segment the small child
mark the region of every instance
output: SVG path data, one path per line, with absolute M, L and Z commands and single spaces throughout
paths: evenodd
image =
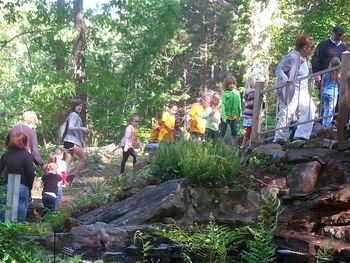
M 333 116 L 331 116 L 330 115 L 334 114 L 338 96 L 340 84 L 340 69 L 338 69 L 324 74 L 322 79 L 323 85 L 323 98 L 324 112 L 323 117 L 325 117 L 330 116 L 329 118 L 324 118 L 322 122 L 323 127 L 328 127 L 332 125 Z M 330 62 L 328 68 L 331 68 L 340 65 L 341 63 L 340 59 L 337 57 L 333 57 Z
M 138 157 L 136 151 L 135 153 L 135 149 L 139 148 L 141 144 L 139 138 L 139 133 L 138 129 L 140 120 L 138 116 L 131 116 L 128 121 L 128 125 L 125 130 L 125 134 L 121 141 L 121 143 L 123 155 L 121 163 L 120 174 L 124 174 L 125 169 L 125 165 L 130 155 L 133 157 L 133 167 L 136 167 L 135 166 L 138 161 Z
M 174 139 L 175 143 L 179 141 L 182 134 L 182 128 L 181 130 L 182 123 L 182 119 L 179 117 L 181 116 L 175 115 L 175 119 L 174 132 Z
M 58 167 L 56 163 L 49 163 L 46 168 L 46 172 L 42 179 L 44 185 L 42 193 L 42 201 L 45 209 L 51 211 L 55 211 L 56 201 L 58 190 L 58 182 L 62 180 L 60 175 L 57 174 L 57 169 Z M 45 215 L 45 210 L 44 213 Z
M 177 112 L 177 107 L 174 103 L 169 103 L 169 104 L 166 111 L 164 112 L 163 113 L 162 119 L 162 123 L 158 138 L 159 142 L 162 143 L 174 143 L 174 133 L 175 119 L 175 115 Z
M 63 188 L 65 188 L 67 184 L 67 177 L 68 173 L 66 161 L 64 159 L 64 152 L 60 147 L 56 147 L 53 151 L 49 156 L 48 161 L 48 163 L 56 163 L 58 167 L 57 170 L 57 174 L 61 175 L 62 180 L 58 183 L 58 190 L 55 209 L 58 210 L 60 205 L 61 199 L 63 195 Z
M 231 133 L 233 145 L 237 135 L 237 119 L 241 118 L 242 111 L 241 98 L 239 92 L 236 88 L 236 84 L 237 84 L 236 80 L 233 76 L 229 76 L 224 79 L 223 84 L 223 88 L 224 92 L 222 93 L 221 100 L 221 136 L 224 137 L 226 133 L 227 126 L 229 125 L 231 129 Z
M 203 117 L 204 112 L 205 110 L 209 105 L 210 101 L 210 97 L 207 95 L 203 95 L 200 99 L 199 103 L 196 103 L 192 105 L 189 111 L 190 120 L 189 121 L 189 131 L 192 137 L 196 139 L 201 140 L 203 137 L 205 133 L 206 120 Z
M 219 126 L 221 121 L 220 110 L 220 96 L 216 91 L 212 96 L 211 98 L 209 107 L 206 108 L 202 117 L 206 119 L 206 123 L 205 134 L 207 138 L 216 139 L 218 138 L 219 134 Z
M 252 121 L 253 112 L 254 100 L 255 90 L 256 80 L 254 75 L 250 75 L 246 83 L 245 88 L 244 99 L 245 107 L 243 113 L 243 126 L 245 129 L 245 135 L 243 139 L 243 143 L 242 144 L 244 150 L 248 147 L 250 140 Z
M 144 150 L 144 152 L 150 152 L 158 148 L 159 144 L 159 140 L 158 139 L 161 128 L 162 122 L 163 112 L 159 112 L 156 117 L 157 119 L 156 123 L 153 125 L 152 130 L 150 135 L 150 139 L 148 143 L 145 147 Z

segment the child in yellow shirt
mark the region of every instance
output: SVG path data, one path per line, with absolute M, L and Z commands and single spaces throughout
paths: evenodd
M 168 106 L 167 111 L 163 112 L 161 129 L 160 130 L 158 137 L 159 142 L 161 142 L 174 143 L 174 139 L 175 115 L 177 111 L 177 107 L 175 104 L 171 103 Z
M 205 132 L 206 121 L 203 117 L 204 110 L 208 107 L 210 102 L 210 97 L 207 95 L 203 95 L 205 96 L 202 96 L 199 102 L 200 103 L 196 103 L 190 108 L 189 113 L 190 118 L 189 125 L 189 131 L 192 136 L 197 139 L 201 139 L 204 136 Z

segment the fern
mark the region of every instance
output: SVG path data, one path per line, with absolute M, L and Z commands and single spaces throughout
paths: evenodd
M 273 232 L 277 227 L 280 202 L 277 196 L 276 191 L 269 188 L 267 192 L 265 202 L 261 209 L 260 213 L 257 218 L 257 228 L 253 229 L 247 226 L 246 229 L 250 234 L 252 236 L 252 240 L 248 241 L 247 246 L 248 251 L 241 251 L 240 256 L 244 262 L 253 263 L 259 262 L 260 263 L 270 262 L 274 261 L 275 257 L 275 252 L 276 248 L 273 241 Z

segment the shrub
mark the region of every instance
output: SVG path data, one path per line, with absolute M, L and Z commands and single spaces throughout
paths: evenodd
M 30 226 L 11 222 L 9 223 L 0 223 L 0 262 L 5 263 L 19 262 L 34 263 L 41 262 L 38 258 L 39 254 L 39 250 L 37 246 L 33 241 L 28 240 L 23 236 L 31 235 L 32 231 Z
M 162 145 L 155 154 L 151 170 L 154 176 L 163 180 L 168 180 L 182 178 L 187 178 L 190 182 L 206 186 L 216 186 L 233 185 L 237 182 L 238 177 L 241 173 L 241 163 L 239 151 L 234 151 L 228 147 L 222 140 L 215 143 L 211 141 L 207 142 L 200 142 L 193 140 L 184 141 L 184 140 L 174 144 Z

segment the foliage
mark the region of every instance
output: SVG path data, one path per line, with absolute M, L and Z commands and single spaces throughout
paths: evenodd
M 316 253 L 316 259 L 317 257 L 316 263 L 321 263 L 328 262 L 333 259 L 332 258 L 334 254 L 334 251 L 330 249 L 330 246 L 334 239 L 332 236 L 331 238 L 327 240 L 326 244 L 324 245 L 322 249 L 318 249 Z
M 19 224 L 11 222 L 9 223 L 0 223 L 0 261 L 4 263 L 20 262 L 33 263 L 37 263 L 42 262 L 38 259 L 39 250 L 35 243 L 30 240 L 24 237 L 33 233 L 31 227 L 28 225 Z
M 206 262 L 226 262 L 227 256 L 227 252 L 230 250 L 235 250 L 242 242 L 242 234 L 239 230 L 233 231 L 229 231 L 226 227 L 217 225 L 213 217 L 211 217 L 209 221 L 208 225 L 202 226 L 194 225 L 185 230 L 175 226 L 169 230 L 161 229 L 156 229 L 154 233 L 157 235 L 164 237 L 174 242 L 184 246 L 185 251 L 193 255 L 199 256 Z
M 151 241 L 145 241 L 145 239 L 143 234 L 140 230 L 136 230 L 134 234 L 134 243 L 140 242 L 141 243 L 142 251 L 142 261 L 140 262 L 146 262 L 146 258 L 149 256 L 150 242 Z
M 275 246 L 273 242 L 273 232 L 277 227 L 280 202 L 278 198 L 275 190 L 269 188 L 267 192 L 265 202 L 261 209 L 260 213 L 257 219 L 256 230 L 248 226 L 246 228 L 252 237 L 252 239 L 247 242 L 247 251 L 245 250 L 240 253 L 240 255 L 244 262 L 254 263 L 255 262 L 273 262 L 275 258 Z
M 195 140 L 184 140 L 175 144 L 161 145 L 155 154 L 152 166 L 152 172 L 155 177 L 164 180 L 169 180 L 179 178 L 186 178 L 191 182 L 196 184 L 209 186 L 240 185 L 237 183 L 240 179 L 241 171 L 240 157 L 238 151 L 234 151 L 228 148 L 226 144 L 222 141 L 216 143 L 211 141 L 205 142 L 199 142 Z
M 106 203 L 109 201 L 115 200 L 122 190 L 121 187 L 121 183 L 119 177 L 111 178 L 103 182 L 99 181 L 90 185 L 89 186 L 86 192 L 82 193 L 77 196 L 76 200 L 73 205 L 66 211 L 70 214 L 81 213 L 90 209 Z
M 283 160 L 282 160 L 276 156 L 263 154 L 254 154 L 250 156 L 249 162 L 249 166 L 253 168 L 263 168 L 276 173 L 286 173 L 290 172 L 293 168 L 293 166 L 287 162 Z

